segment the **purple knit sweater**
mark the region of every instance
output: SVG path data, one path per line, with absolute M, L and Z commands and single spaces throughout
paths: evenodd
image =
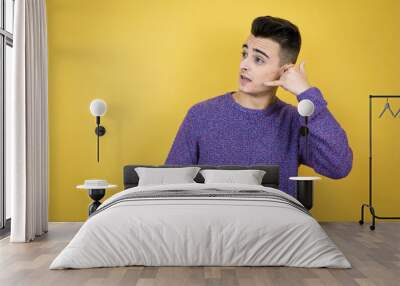
M 167 158 L 164 164 L 197 165 L 271 165 L 280 165 L 280 190 L 296 197 L 296 182 L 288 179 L 289 177 L 298 175 L 298 164 L 304 164 L 312 168 L 321 175 L 336 179 L 342 178 L 348 175 L 352 168 L 353 154 L 345 132 L 327 108 L 327 103 L 318 88 L 312 87 L 297 96 L 298 101 L 305 99 L 311 100 L 315 106 L 314 113 L 309 117 L 308 124 L 309 131 L 308 140 L 308 158 L 305 158 L 305 138 L 298 133 L 305 120 L 298 112 L 296 107 L 279 99 L 273 104 L 262 110 L 246 108 L 236 102 L 232 96 L 233 91 L 208 99 L 193 105 L 189 110 L 180 126 Z

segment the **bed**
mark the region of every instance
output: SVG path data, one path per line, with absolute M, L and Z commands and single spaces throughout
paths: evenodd
M 135 167 L 183 167 L 176 165 L 126 165 L 123 172 L 124 190 L 106 199 L 82 226 L 70 242 L 53 261 L 48 268 L 58 269 L 129 266 L 133 265 L 156 266 L 282 266 L 315 268 L 319 267 L 338 268 L 351 268 L 351 264 L 305 207 L 295 198 L 279 190 L 279 165 L 229 166 L 217 166 L 195 165 L 203 169 L 265 170 L 261 185 L 205 183 L 200 173 L 194 178 L 194 183 L 142 186 L 138 185 L 139 177 L 135 171 Z

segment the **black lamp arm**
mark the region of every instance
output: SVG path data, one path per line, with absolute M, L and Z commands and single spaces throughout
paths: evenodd
M 305 156 L 307 160 L 308 158 L 308 138 L 309 130 L 307 126 L 308 124 L 308 116 L 305 116 L 305 126 L 301 126 L 300 131 L 301 136 L 304 136 L 305 138 L 305 150 L 306 148 Z
M 99 163 L 99 137 L 104 135 L 106 133 L 106 129 L 102 126 L 100 124 L 100 116 L 96 116 L 96 123 L 97 127 L 95 129 L 95 133 L 97 136 L 97 160 Z

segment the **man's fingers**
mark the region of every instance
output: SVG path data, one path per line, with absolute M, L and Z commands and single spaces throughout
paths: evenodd
M 283 81 L 279 80 L 275 80 L 275 81 L 264 82 L 264 85 L 269 86 L 279 86 L 283 85 Z

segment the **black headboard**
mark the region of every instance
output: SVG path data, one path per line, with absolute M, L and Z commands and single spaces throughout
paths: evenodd
M 271 187 L 279 189 L 279 165 L 253 165 L 249 166 L 231 165 L 222 165 L 218 166 L 204 165 L 145 165 L 125 165 L 124 168 L 123 178 L 124 184 L 124 189 L 135 187 L 138 185 L 139 177 L 134 169 L 137 167 L 156 167 L 160 168 L 165 167 L 190 167 L 194 166 L 199 167 L 203 169 L 226 169 L 230 170 L 249 169 L 257 169 L 267 171 L 262 180 L 262 185 L 267 187 Z M 204 179 L 202 175 L 198 173 L 194 180 L 198 183 L 204 183 Z

